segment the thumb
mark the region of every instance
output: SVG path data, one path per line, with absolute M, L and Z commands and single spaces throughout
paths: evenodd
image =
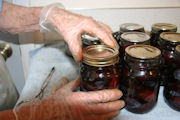
M 56 84 L 53 88 L 52 86 L 51 93 L 52 94 L 56 92 L 56 91 L 66 85 L 69 81 L 64 77 L 63 76 L 57 84 L 56 82 Z
M 77 88 L 80 84 L 80 77 L 77 78 L 77 79 L 70 82 L 60 89 L 59 90 L 64 93 L 72 92 L 73 90 Z

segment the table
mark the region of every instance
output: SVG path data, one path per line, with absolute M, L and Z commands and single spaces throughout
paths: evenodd
M 174 110 L 167 105 L 164 100 L 163 95 L 163 87 L 160 87 L 160 89 L 158 99 L 157 105 L 149 112 L 145 114 L 135 114 L 130 112 L 125 109 L 121 110 L 119 115 L 115 118 L 112 120 L 180 120 L 180 112 Z

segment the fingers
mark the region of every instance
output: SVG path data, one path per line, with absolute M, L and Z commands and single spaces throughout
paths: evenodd
M 89 111 L 89 113 L 98 114 L 103 114 L 115 111 L 119 111 L 120 109 L 124 107 L 125 103 L 123 100 L 119 100 L 117 101 L 109 102 L 105 103 L 93 104 L 88 104 L 86 107 L 87 111 Z
M 101 41 L 102 42 L 114 48 L 115 46 L 115 48 L 119 48 L 119 47 L 115 39 L 113 38 L 112 34 L 113 33 L 109 31 L 111 31 L 110 28 L 101 23 L 100 24 L 100 25 L 97 23 L 92 19 L 86 19 L 86 21 L 83 21 L 87 24 L 86 25 L 82 27 L 85 27 L 83 28 L 85 32 L 93 35 L 94 36 L 98 37 Z
M 107 30 L 111 35 L 113 33 L 110 27 L 107 25 L 99 21 L 97 23 L 103 27 L 105 30 L 106 28 L 106 32 Z
M 107 90 L 94 91 L 90 92 L 77 92 L 78 98 L 77 98 L 78 100 L 83 102 L 86 103 L 91 103 L 89 104 L 96 103 L 103 103 L 117 100 L 121 98 L 122 94 L 122 92 L 120 90 L 116 89 L 109 89 Z
M 56 84 L 51 90 L 51 92 L 52 94 L 56 92 L 57 90 L 61 88 L 69 82 L 64 76 L 62 79 L 61 77 L 61 80 L 57 83 Z
M 82 61 L 82 52 L 81 43 L 80 36 L 79 35 L 75 36 L 75 34 L 73 39 L 73 35 L 70 41 L 69 39 L 68 43 L 67 41 L 68 45 L 68 46 L 72 54 L 74 59 L 78 62 Z
M 75 89 L 80 85 L 80 78 L 79 77 L 75 80 L 70 82 L 62 88 L 61 87 L 61 91 L 66 92 L 66 93 L 71 92 Z

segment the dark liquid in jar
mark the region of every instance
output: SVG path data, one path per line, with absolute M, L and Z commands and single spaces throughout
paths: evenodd
M 121 88 L 124 94 L 126 105 L 126 109 L 134 113 L 144 113 L 148 112 L 155 106 L 157 102 L 157 98 L 159 90 L 159 78 L 154 76 L 158 76 L 156 71 L 146 69 L 142 69 L 137 71 L 136 70 L 133 77 L 128 77 L 130 74 L 130 70 L 126 66 L 123 70 L 123 81 L 120 83 L 121 85 L 120 89 Z
M 164 88 L 164 97 L 165 101 L 169 106 L 175 110 L 180 111 L 180 52 L 175 51 L 175 61 L 172 63 L 170 68 L 169 68 L 170 70 L 168 74 L 167 81 Z
M 160 54 L 160 50 L 156 48 L 149 45 L 131 45 L 126 48 L 125 53 L 126 51 L 125 56 L 123 70 L 122 74 L 123 78 L 120 82 L 120 88 L 123 92 L 124 98 L 126 104 L 125 108 L 129 111 L 134 113 L 138 113 L 140 114 L 149 112 L 156 105 L 158 97 L 160 76 L 159 65 L 161 56 Z
M 80 90 L 83 91 L 93 91 L 105 89 L 118 88 L 119 82 L 120 74 L 118 70 L 118 67 L 115 65 L 108 66 L 102 67 L 98 67 L 90 66 L 86 64 L 82 63 L 81 66 L 81 81 Z

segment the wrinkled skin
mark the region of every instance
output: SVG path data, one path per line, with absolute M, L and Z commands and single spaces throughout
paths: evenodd
M 83 92 L 79 91 L 77 92 L 73 92 L 73 90 L 79 86 L 80 82 L 80 80 L 78 79 L 67 84 L 59 89 L 53 89 L 54 91 L 52 95 L 44 99 L 39 103 L 40 102 L 34 103 L 37 101 L 36 100 L 31 103 L 32 104 L 40 107 L 31 106 L 29 109 L 31 114 L 29 114 L 31 117 L 31 120 L 39 119 L 40 120 L 92 120 L 108 120 L 118 115 L 120 110 L 124 105 L 124 101 L 118 100 L 122 95 L 122 92 L 116 89 L 108 90 L 104 90 L 92 92 Z M 16 110 L 17 115 L 20 115 L 21 111 L 23 111 L 23 106 L 22 106 L 17 109 Z M 18 120 L 22 120 L 20 116 Z M 30 120 L 28 116 L 26 120 Z
M 49 13 L 48 18 L 49 22 L 55 27 L 55 30 L 63 36 L 65 41 L 68 43 L 69 48 L 73 55 L 76 61 L 81 61 L 82 59 L 81 37 L 82 34 L 89 34 L 93 36 L 95 36 L 99 38 L 103 44 L 106 44 L 112 47 L 114 47 L 118 49 L 118 45 L 114 38 L 113 38 L 111 29 L 106 25 L 100 22 L 98 22 L 94 20 L 90 17 L 87 17 L 72 13 L 65 10 L 59 9 L 55 9 L 55 8 Z

